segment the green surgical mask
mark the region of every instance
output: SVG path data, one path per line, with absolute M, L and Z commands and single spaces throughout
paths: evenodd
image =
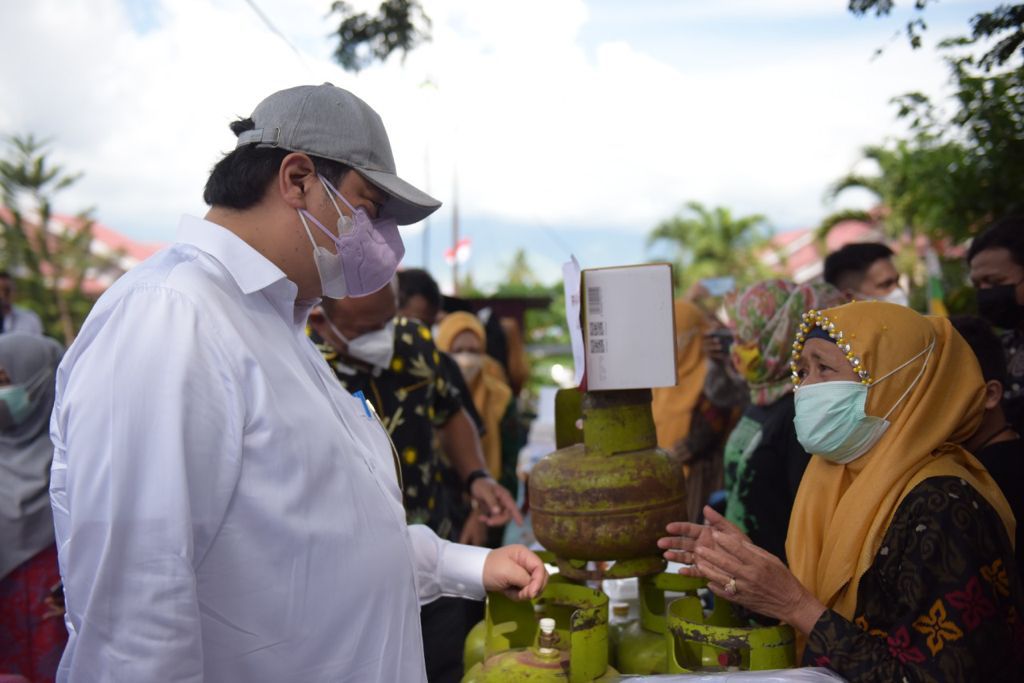
M 9 385 L 0 387 L 0 425 L 0 429 L 8 429 L 23 423 L 31 411 L 31 404 L 27 390 L 24 385 Z
M 795 413 L 794 422 L 797 438 L 806 451 L 837 464 L 846 464 L 867 453 L 881 438 L 890 426 L 888 418 L 914 387 L 923 374 L 935 342 L 933 340 L 928 347 L 898 367 L 872 383 L 872 387 L 904 368 L 922 355 L 927 354 L 921 370 L 904 393 L 883 417 L 868 416 L 865 411 L 869 386 L 856 381 L 827 381 L 797 388 L 795 392 Z

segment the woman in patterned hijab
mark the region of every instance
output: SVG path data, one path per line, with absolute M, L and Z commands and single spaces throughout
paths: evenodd
M 797 440 L 793 426 L 794 411 L 789 363 L 793 340 L 805 311 L 845 303 L 845 297 L 840 291 L 825 283 L 798 284 L 778 279 L 758 282 L 726 300 L 725 305 L 735 337 L 731 353 L 734 366 L 749 385 L 751 402 L 730 436 L 725 449 L 725 486 L 728 493 L 726 517 L 750 535 L 755 543 L 780 557 L 785 558 L 785 539 L 794 498 L 809 457 Z

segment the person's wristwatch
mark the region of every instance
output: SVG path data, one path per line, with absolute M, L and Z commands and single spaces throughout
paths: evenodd
M 473 484 L 477 479 L 486 478 L 491 478 L 487 469 L 478 469 L 471 472 L 467 477 L 465 481 L 465 489 L 467 492 L 471 492 L 471 488 Z

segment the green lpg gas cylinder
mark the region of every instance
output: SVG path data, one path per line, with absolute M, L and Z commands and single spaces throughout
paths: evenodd
M 523 681 L 567 681 L 571 683 L 585 683 L 616 680 L 617 672 L 608 665 L 608 644 L 607 640 L 608 600 L 604 594 L 589 587 L 557 582 L 549 585 L 537 602 L 543 607 L 542 629 L 535 616 L 534 605 L 529 602 L 516 603 L 500 593 L 488 594 L 486 625 L 485 660 L 468 669 L 462 683 L 513 683 Z
M 631 624 L 637 621 L 637 617 L 630 617 L 630 604 L 623 602 L 610 603 L 610 615 L 608 629 L 608 651 L 609 665 L 618 669 L 617 657 L 623 631 Z
M 624 674 L 654 675 L 668 672 L 668 650 L 666 638 L 666 591 L 690 594 L 695 594 L 696 590 L 707 585 L 705 580 L 672 573 L 663 573 L 639 578 L 640 619 L 627 625 L 620 634 L 615 656 L 616 668 Z
M 668 608 L 666 638 L 669 673 L 706 672 L 737 670 L 751 671 L 788 668 L 796 666 L 795 647 L 795 635 L 791 626 L 783 625 L 769 627 L 755 626 L 737 616 L 730 603 L 716 596 L 712 612 L 707 616 L 697 596 L 685 596 L 672 602 Z
M 468 670 L 478 663 L 482 662 L 485 658 L 486 628 L 487 627 L 486 620 L 481 620 L 468 632 L 464 645 L 464 659 L 463 657 L 464 670 Z
M 567 560 L 627 560 L 646 557 L 661 558 L 657 543 L 668 523 L 685 519 L 685 484 L 680 457 L 658 449 L 652 416 L 650 390 L 588 392 L 582 399 L 583 442 L 564 447 L 545 457 L 534 466 L 528 482 L 533 527 L 538 540 L 546 549 Z M 560 413 L 557 419 L 563 422 L 567 419 Z

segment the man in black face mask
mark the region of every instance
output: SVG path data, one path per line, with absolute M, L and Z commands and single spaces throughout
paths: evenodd
M 1005 217 L 993 224 L 973 241 L 967 256 L 971 280 L 976 290 L 978 309 L 980 315 L 1002 331 L 1000 337 L 1006 355 L 1008 380 L 1004 395 L 1004 406 L 1009 422 L 1019 430 L 1024 427 L 1024 215 Z

